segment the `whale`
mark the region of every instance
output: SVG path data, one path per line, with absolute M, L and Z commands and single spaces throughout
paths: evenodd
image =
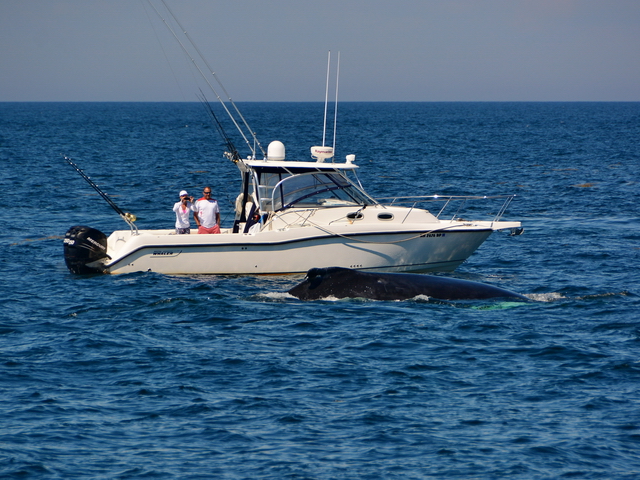
M 500 298 L 527 302 L 531 300 L 520 294 L 494 286 L 472 281 L 440 276 L 410 273 L 387 273 L 369 272 L 339 267 L 327 267 L 325 268 L 313 268 L 308 271 L 304 280 L 289 290 L 289 294 L 304 301 L 332 298 L 360 298 L 376 300 L 407 300 L 421 295 L 440 300 L 483 300 Z

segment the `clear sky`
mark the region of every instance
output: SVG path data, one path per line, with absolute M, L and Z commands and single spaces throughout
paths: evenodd
M 167 0 L 169 4 L 235 101 L 323 101 L 328 50 L 334 59 L 340 50 L 340 101 L 640 101 L 640 0 Z M 196 101 L 193 85 L 189 87 L 184 55 L 179 55 L 175 40 L 143 0 L 0 0 L 0 101 Z

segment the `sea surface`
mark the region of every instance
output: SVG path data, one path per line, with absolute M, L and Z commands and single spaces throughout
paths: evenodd
M 451 276 L 492 284 L 527 295 L 534 301 L 524 304 L 498 301 L 448 302 L 419 299 L 393 302 L 352 299 L 303 302 L 285 294 L 303 276 L 168 276 L 152 273 L 105 276 L 73 276 L 64 266 L 62 237 L 72 225 L 89 225 L 108 233 L 127 225 L 61 157 L 68 154 L 123 210 L 136 214 L 140 228 L 173 228 L 173 205 L 181 188 L 197 195 L 209 184 L 221 206 L 224 227 L 231 225 L 240 179 L 236 166 L 221 156 L 224 148 L 202 105 L 195 103 L 4 103 L 0 105 L 0 198 L 1 202 L 0 319 L 0 478 L 39 479 L 339 479 L 640 479 L 640 103 L 340 103 L 335 145 L 338 159 L 355 153 L 361 182 L 372 196 L 439 194 L 518 195 L 503 218 L 522 221 L 525 231 L 520 237 L 497 232 Z M 284 142 L 289 159 L 309 160 L 309 146 L 322 144 L 322 103 L 247 103 L 238 105 L 263 146 L 276 139 Z M 243 156 L 249 148 L 227 127 Z

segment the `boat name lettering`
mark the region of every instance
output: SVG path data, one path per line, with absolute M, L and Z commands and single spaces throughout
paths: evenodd
M 177 255 L 182 252 L 180 251 L 166 250 L 154 250 L 152 255 L 155 256 L 172 256 Z
M 445 233 L 429 233 L 421 235 L 422 238 L 429 237 L 427 238 L 436 237 L 444 237 L 445 235 Z

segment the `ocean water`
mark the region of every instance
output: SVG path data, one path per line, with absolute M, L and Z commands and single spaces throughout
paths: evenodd
M 71 103 L 0 103 L 0 193 L 2 218 L 0 284 L 0 478 L 321 479 L 523 478 L 640 479 L 640 305 L 638 284 L 640 260 L 640 103 L 345 103 L 338 106 L 337 157 L 355 153 L 363 185 L 374 196 L 430 194 L 518 194 L 504 218 L 522 220 L 526 233 L 517 237 L 496 233 L 451 276 L 494 284 L 530 296 L 532 303 L 340 300 L 303 302 L 283 294 L 303 277 L 162 276 L 154 273 L 81 277 L 70 274 L 64 266 L 62 236 L 71 225 L 90 225 L 108 233 L 127 226 L 60 156 L 69 155 L 122 209 L 136 214 L 140 228 L 172 228 L 172 206 L 181 188 L 197 193 L 210 184 L 221 206 L 224 225 L 230 225 L 240 177 L 234 164 L 222 158 L 223 145 L 199 104 Z M 322 103 L 250 103 L 239 105 L 264 147 L 275 138 L 286 143 L 288 158 L 308 159 L 309 146 L 322 142 Z

